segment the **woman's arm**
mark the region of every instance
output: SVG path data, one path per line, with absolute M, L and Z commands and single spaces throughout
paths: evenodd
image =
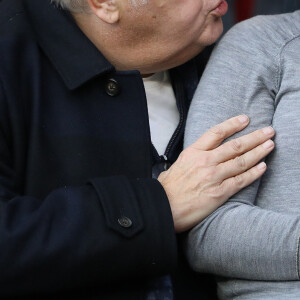
M 276 106 L 276 95 L 280 87 L 281 67 L 281 52 L 288 40 L 293 38 L 293 32 L 281 25 L 288 23 L 283 17 L 259 17 L 239 25 L 229 32 L 220 43 L 214 52 L 200 83 L 190 110 L 186 131 L 185 145 L 192 143 L 201 133 L 217 123 L 234 115 L 244 113 L 250 116 L 251 122 L 248 128 L 240 134 L 271 125 Z M 254 205 L 260 182 L 258 182 L 243 190 L 191 231 L 187 240 L 187 253 L 190 264 L 197 271 L 208 272 L 229 277 L 260 280 L 299 280 L 299 251 L 300 217 L 262 209 Z

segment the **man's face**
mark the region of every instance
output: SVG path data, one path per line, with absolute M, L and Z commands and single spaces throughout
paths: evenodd
M 227 10 L 227 3 L 222 0 L 120 0 L 122 5 L 120 24 L 124 31 L 126 38 L 123 42 L 128 46 L 128 41 L 132 46 L 134 52 L 137 48 L 141 56 L 143 56 L 145 64 L 153 65 L 157 64 L 164 65 L 164 68 L 169 68 L 181 64 L 195 56 L 206 46 L 215 42 L 222 33 L 223 27 L 221 16 L 225 14 Z

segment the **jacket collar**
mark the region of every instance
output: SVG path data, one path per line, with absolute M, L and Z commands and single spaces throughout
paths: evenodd
M 107 61 L 101 53 L 83 33 L 76 24 L 71 15 L 67 12 L 58 8 L 48 0 L 23 0 L 25 10 L 35 34 L 38 43 L 46 55 L 57 70 L 60 75 L 69 89 L 73 90 L 80 86 L 89 80 L 97 76 L 115 70 L 111 63 Z

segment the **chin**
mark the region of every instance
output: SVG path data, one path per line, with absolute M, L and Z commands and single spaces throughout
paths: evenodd
M 204 44 L 202 45 L 208 46 L 214 43 L 219 39 L 223 32 L 223 23 L 221 18 L 216 18 L 214 22 L 207 27 L 205 31 L 202 35 L 201 38 L 201 42 Z

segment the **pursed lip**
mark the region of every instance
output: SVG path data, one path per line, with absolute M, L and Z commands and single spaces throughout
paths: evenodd
M 218 16 L 222 16 L 227 12 L 228 8 L 228 4 L 226 0 L 220 0 L 216 5 L 210 12 L 210 13 L 214 13 Z
M 223 1 L 224 0 L 219 0 L 215 6 L 213 6 L 215 7 L 211 9 L 210 12 L 214 11 L 216 9 L 220 6 Z

